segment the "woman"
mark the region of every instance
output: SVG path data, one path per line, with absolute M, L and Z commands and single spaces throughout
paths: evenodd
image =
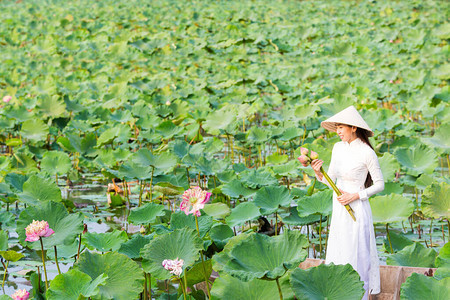
M 321 126 L 328 130 L 337 132 L 342 141 L 337 143 L 333 147 L 328 174 L 342 192 L 341 196 L 333 195 L 333 209 L 325 263 L 344 264 L 350 263 L 359 274 L 366 290 L 364 299 L 368 299 L 368 294 L 378 294 L 380 290 L 379 264 L 370 205 L 367 198 L 384 190 L 384 181 L 377 157 L 368 139 L 369 136 L 373 136 L 373 132 L 354 107 L 351 106 L 322 122 Z M 326 180 L 320 171 L 323 161 L 317 159 L 312 161 L 311 165 L 314 170 L 319 181 L 328 185 Z M 351 205 L 357 221 L 354 221 L 343 205 L 347 204 Z

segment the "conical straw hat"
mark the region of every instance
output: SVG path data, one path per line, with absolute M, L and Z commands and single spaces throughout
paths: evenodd
M 354 106 L 350 106 L 345 109 L 334 115 L 325 121 L 321 122 L 321 126 L 326 129 L 330 131 L 336 132 L 336 124 L 344 124 L 361 128 L 366 130 L 369 132 L 369 136 L 373 136 L 374 134 L 373 132 L 358 112 Z

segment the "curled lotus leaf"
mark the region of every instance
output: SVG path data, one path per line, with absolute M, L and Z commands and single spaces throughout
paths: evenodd
M 229 254 L 230 259 L 225 265 L 223 270 L 233 276 L 245 281 L 249 281 L 256 278 L 274 280 L 284 275 L 287 270 L 295 268 L 306 258 L 308 242 L 307 238 L 298 231 L 286 231 L 284 234 L 272 237 L 265 235 L 256 233 L 251 235 L 246 239 L 235 245 L 231 250 Z
M 427 248 L 419 243 L 416 242 L 411 245 L 405 247 L 400 251 L 394 254 L 387 257 L 386 262 L 388 265 L 407 266 L 414 267 L 433 268 L 437 254 L 435 250 L 431 248 Z
M 298 268 L 293 271 L 290 279 L 292 288 L 298 299 L 335 299 L 339 300 L 356 299 L 361 299 L 365 291 L 363 287 L 364 283 L 360 279 L 359 274 L 354 270 L 350 264 L 342 265 L 335 265 L 332 263 L 328 265 L 322 264 L 316 267 L 305 270 Z
M 299 217 L 305 217 L 309 216 L 313 214 L 325 215 L 326 216 L 331 214 L 332 210 L 332 195 L 333 193 L 331 189 L 327 189 L 329 190 L 317 192 L 310 196 L 306 195 L 299 199 L 297 203 L 298 204 L 297 209 Z

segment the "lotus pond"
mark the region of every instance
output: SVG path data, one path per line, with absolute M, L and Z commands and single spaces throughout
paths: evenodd
M 449 180 L 450 128 L 448 43 L 450 36 L 447 1 L 171 1 L 102 1 L 0 0 L 0 97 L 0 147 L 0 243 L 2 286 L 1 299 L 8 299 L 19 289 L 26 289 L 34 299 L 324 299 L 361 299 L 364 290 L 356 272 L 349 266 L 322 265 L 305 271 L 297 266 L 307 258 L 324 258 L 331 210 L 331 189 L 315 181 L 312 169 L 297 162 L 301 146 L 314 150 L 328 164 L 332 147 L 339 138 L 320 127 L 320 121 L 353 104 L 376 133 L 371 142 L 375 146 L 386 184 L 384 192 L 370 199 L 381 264 L 437 268 L 431 277 L 423 275 L 412 276 L 402 285 L 401 294 L 404 299 L 446 299 L 450 287 Z M 198 186 L 210 201 L 187 214 L 180 209 L 183 192 Z

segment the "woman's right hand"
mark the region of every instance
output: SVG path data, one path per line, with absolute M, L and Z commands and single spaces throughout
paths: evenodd
M 311 166 L 314 171 L 319 177 L 320 178 L 322 178 L 323 175 L 320 170 L 322 166 L 323 162 L 324 161 L 317 159 L 315 159 L 311 161 Z

